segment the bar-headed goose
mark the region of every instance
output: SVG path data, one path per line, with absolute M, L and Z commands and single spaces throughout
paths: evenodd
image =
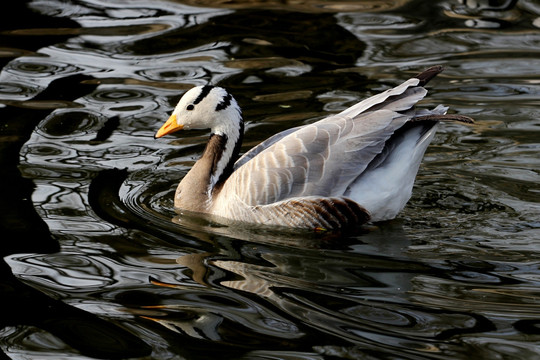
M 440 105 L 431 110 L 415 109 L 415 104 L 426 96 L 427 91 L 423 86 L 441 71 L 443 67 L 437 66 L 428 69 L 398 86 L 362 101 L 338 114 L 329 116 L 311 124 L 290 129 L 274 135 L 238 158 L 243 135 L 243 121 L 240 107 L 230 93 L 222 88 L 208 85 L 195 87 L 184 94 L 168 120 L 156 133 L 155 138 L 183 129 L 211 129 L 211 136 L 201 157 L 178 185 L 174 201 L 176 209 L 208 214 L 218 219 L 291 227 L 319 229 L 335 229 L 360 225 L 368 221 L 380 221 L 395 218 L 410 198 L 415 177 L 424 153 L 434 135 L 438 122 L 442 120 L 455 120 L 471 124 L 472 118 L 456 115 L 446 115 L 447 108 Z

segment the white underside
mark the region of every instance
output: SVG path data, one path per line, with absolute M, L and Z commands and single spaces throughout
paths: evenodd
M 370 212 L 372 222 L 394 219 L 404 207 L 411 196 L 415 178 L 424 154 L 436 131 L 437 124 L 425 134 L 421 136 L 422 126 L 410 130 L 407 137 L 396 147 L 381 166 L 362 175 L 348 190 L 345 195 L 356 201 Z

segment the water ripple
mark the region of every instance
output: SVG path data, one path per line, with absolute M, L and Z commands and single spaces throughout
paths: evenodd
M 3 68 L 3 71 L 11 75 L 19 77 L 48 78 L 60 77 L 66 74 L 75 73 L 79 71 L 78 67 L 68 63 L 60 63 L 53 59 L 48 59 L 44 57 L 23 57 L 10 62 L 8 65 Z
M 88 111 L 78 111 L 71 110 L 67 111 L 56 111 L 45 119 L 38 125 L 38 129 L 42 131 L 47 137 L 55 137 L 59 138 L 70 137 L 74 137 L 87 134 L 90 132 L 96 132 L 104 121 L 104 117 Z
M 93 0 L 82 2 L 30 2 L 36 13 L 69 18 L 78 26 L 36 29 L 12 29 L 1 33 L 8 38 L 42 40 L 52 35 L 55 45 L 39 45 L 39 50 L 15 52 L 0 73 L 0 100 L 5 106 L 10 131 L 21 124 L 37 125 L 20 152 L 18 172 L 36 185 L 30 200 L 62 250 L 52 254 L 11 254 L 5 258 L 18 279 L 69 305 L 119 324 L 153 346 L 152 358 L 264 358 L 268 359 L 393 358 L 419 359 L 533 357 L 538 354 L 538 284 L 539 145 L 538 8 L 532 1 L 509 2 L 511 9 L 487 1 L 439 2 L 420 7 L 409 1 L 365 2 L 331 2 L 214 4 L 143 3 L 137 0 L 114 3 Z M 395 85 L 435 62 L 443 64 L 447 70 L 430 85 L 430 95 L 421 106 L 444 103 L 456 112 L 474 116 L 477 125 L 444 124 L 427 151 L 410 203 L 396 221 L 370 226 L 351 234 L 293 232 L 252 226 L 225 226 L 193 214 L 173 211 L 173 195 L 177 184 L 203 150 L 208 134 L 201 132 L 158 141 L 152 137 L 184 91 L 194 85 L 213 83 L 229 87 L 243 107 L 246 120 L 245 150 L 279 130 L 313 121 L 328 112 L 337 112 L 365 97 Z M 11 355 L 59 358 L 76 352 L 59 339 L 42 330 L 18 324 L 1 329 L 0 347 Z M 77 75 L 68 88 L 50 86 L 56 81 Z
M 35 87 L 15 82 L 2 82 L 0 85 L 0 93 L 2 100 L 12 100 L 10 99 L 18 100 L 33 97 L 39 91 Z
M 39 284 L 47 287 L 48 291 L 54 291 L 58 293 L 75 292 L 84 292 L 95 291 L 100 288 L 108 286 L 114 281 L 111 277 L 114 272 L 110 267 L 103 263 L 98 259 L 93 259 L 85 255 L 77 254 L 62 253 L 57 255 L 39 256 L 31 255 L 11 258 L 13 271 L 20 274 L 22 278 L 29 280 L 37 276 Z

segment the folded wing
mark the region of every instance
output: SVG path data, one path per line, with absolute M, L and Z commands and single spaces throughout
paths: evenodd
M 292 198 L 306 196 L 333 197 L 344 195 L 349 185 L 358 178 L 374 158 L 382 152 L 388 139 L 401 127 L 415 116 L 414 105 L 426 95 L 427 91 L 419 85 L 420 79 L 413 78 L 399 86 L 368 99 L 338 114 L 309 125 L 289 130 L 272 137 L 247 153 L 235 165 L 236 169 L 220 191 L 226 197 L 233 197 L 249 206 L 266 205 Z

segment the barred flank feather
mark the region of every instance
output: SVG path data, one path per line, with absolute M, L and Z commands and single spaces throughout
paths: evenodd
M 354 227 L 365 223 L 369 221 L 370 217 L 369 213 L 357 203 L 350 199 L 342 197 L 304 197 L 302 198 L 295 198 L 269 205 L 254 206 L 253 210 L 254 218 L 258 223 L 265 224 L 286 226 L 315 229 L 315 228 L 330 229 L 340 229 Z

